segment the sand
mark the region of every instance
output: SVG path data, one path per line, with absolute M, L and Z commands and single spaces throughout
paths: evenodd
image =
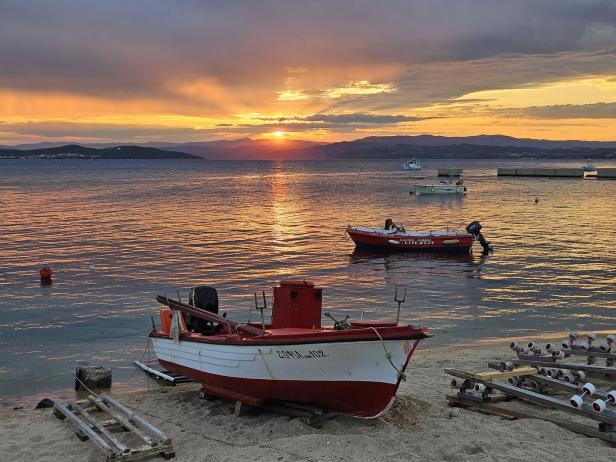
M 211 402 L 199 397 L 199 385 L 191 384 L 147 392 L 117 395 L 122 402 L 131 406 L 173 438 L 177 461 L 230 461 L 243 460 L 266 461 L 359 461 L 434 460 L 456 461 L 475 460 L 502 460 L 547 461 L 576 460 L 613 461 L 616 457 L 616 447 L 597 439 L 581 436 L 540 420 L 508 420 L 461 409 L 459 417 L 450 418 L 445 396 L 451 392 L 450 379 L 442 370 L 447 367 L 478 371 L 486 370 L 486 361 L 508 359 L 511 355 L 506 347 L 485 345 L 473 348 L 451 348 L 417 351 L 395 405 L 385 417 L 372 420 L 363 420 L 340 416 L 325 422 L 321 429 L 311 428 L 302 419 L 268 413 L 235 417 L 233 403 L 221 401 Z M 48 410 L 0 410 L 0 461 L 103 461 L 102 452 L 91 442 L 81 442 L 75 437 L 73 427 L 66 421 L 59 421 Z

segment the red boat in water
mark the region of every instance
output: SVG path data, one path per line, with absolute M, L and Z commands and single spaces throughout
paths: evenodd
M 204 286 L 196 288 L 188 304 L 158 296 L 157 300 L 168 307 L 160 310 L 161 328 L 153 330 L 150 335 L 155 353 L 160 363 L 166 368 L 201 382 L 206 393 L 260 406 L 277 402 L 291 402 L 309 405 L 336 412 L 366 418 L 376 417 L 386 412 L 392 404 L 413 353 L 421 340 L 430 337 L 426 328 L 399 324 L 395 321 L 336 321 L 332 327 L 321 326 L 322 289 L 307 281 L 286 281 L 275 287 L 271 322 L 266 323 L 261 310 L 261 322 L 238 323 L 218 314 L 218 299 L 215 289 Z
M 480 232 L 481 228 L 479 222 L 475 221 L 468 225 L 465 231 L 430 231 L 426 232 L 408 231 L 401 227 L 396 226 L 391 219 L 387 219 L 383 228 L 367 227 L 356 227 L 348 225 L 346 231 L 358 248 L 366 248 L 413 251 L 469 252 L 475 240 L 479 241 L 486 252 L 490 249 L 489 243 L 485 241 Z

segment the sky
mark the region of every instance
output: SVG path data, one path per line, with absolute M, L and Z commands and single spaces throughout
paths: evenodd
M 601 0 L 354 0 L 227 0 L 223 1 L 157 0 L 54 1 L 0 0 L 0 145 L 47 141 L 96 142 L 198 141 L 245 138 L 300 139 L 319 141 L 349 140 L 374 135 L 406 135 L 429 134 L 455 136 L 494 134 L 546 139 L 616 140 L 616 1 Z

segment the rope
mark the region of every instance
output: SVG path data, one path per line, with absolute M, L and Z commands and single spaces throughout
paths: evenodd
M 394 369 L 395 369 L 397 373 L 397 377 L 402 380 L 406 380 L 406 377 L 403 371 L 397 367 L 396 366 L 391 359 L 392 357 L 391 353 L 387 350 L 385 343 L 380 334 L 375 327 L 371 326 L 370 329 L 372 329 L 380 339 L 382 346 L 385 352 L 385 356 L 386 358 Z
M 98 398 L 100 395 L 96 393 L 87 386 L 84 382 L 80 380 L 76 374 L 73 374 L 74 378 L 80 383 L 83 388 L 84 388 L 93 395 Z

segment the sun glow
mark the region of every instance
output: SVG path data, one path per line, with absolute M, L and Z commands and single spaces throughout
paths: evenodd
M 279 138 L 279 139 L 284 137 L 284 132 L 279 130 L 274 132 L 273 133 L 274 137 Z

